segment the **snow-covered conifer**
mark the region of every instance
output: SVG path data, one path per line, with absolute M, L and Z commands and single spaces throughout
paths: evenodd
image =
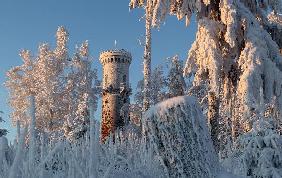
M 163 67 L 160 65 L 153 69 L 150 80 L 151 80 L 150 93 L 150 103 L 154 104 L 153 105 L 161 101 L 162 101 L 168 97 L 167 90 L 166 91 L 167 82 L 166 77 L 164 73 Z M 143 105 L 143 100 L 144 96 L 143 93 L 144 84 L 144 80 L 142 79 L 137 83 L 136 92 L 134 96 L 135 103 L 139 105 Z
M 160 65 L 156 67 L 155 67 L 153 71 L 152 70 L 151 79 L 151 88 L 150 92 L 151 96 L 150 95 L 151 101 L 151 103 L 154 105 L 161 101 L 166 100 L 164 99 L 168 98 L 167 87 L 168 83 L 167 81 L 167 77 L 166 77 L 162 66 Z
M 177 55 L 170 59 L 169 66 L 169 70 L 167 78 L 167 82 L 169 93 L 169 97 L 183 96 L 186 89 L 186 86 L 185 81 L 183 75 L 183 66 L 182 61 L 180 61 Z
M 199 96 L 200 102 L 203 103 L 203 110 L 208 114 L 210 122 L 214 122 L 210 128 L 215 131 L 215 141 L 220 130 L 220 123 L 229 122 L 233 126 L 225 132 L 230 133 L 236 138 L 231 140 L 233 141 L 241 134 L 250 130 L 254 122 L 251 116 L 259 102 L 259 90 L 263 87 L 263 95 L 265 99 L 265 103 L 269 103 L 276 96 L 280 112 L 282 109 L 282 95 L 280 95 L 282 76 L 281 63 L 282 59 L 280 51 L 281 47 L 281 11 L 282 4 L 281 0 L 273 1 L 255 0 L 251 1 L 237 0 L 218 0 L 212 1 L 208 0 L 204 1 L 196 0 L 183 0 L 177 1 L 173 0 L 165 1 L 153 0 L 151 4 L 152 9 L 152 25 L 159 26 L 163 21 L 166 14 L 176 15 L 178 19 L 186 18 L 188 24 L 192 14 L 196 13 L 198 26 L 197 37 L 190 50 L 184 71 L 185 75 L 193 75 L 194 79 L 192 89 L 189 93 Z M 130 4 L 132 8 L 148 5 L 149 0 L 140 1 L 132 0 Z M 206 112 L 208 110 L 213 110 L 213 112 Z M 208 100 L 208 96 L 213 96 Z M 217 146 L 221 143 L 215 143 Z M 216 120 L 212 119 L 216 116 Z
M 272 124 L 269 123 L 269 119 L 260 119 L 254 123 L 252 130 L 245 134 L 239 137 L 238 141 L 236 143 L 236 148 L 233 154 L 227 159 L 224 162 L 227 167 L 236 174 L 243 176 L 248 176 L 256 178 L 258 177 L 263 178 L 280 178 L 282 174 L 282 136 L 277 133 L 273 128 Z

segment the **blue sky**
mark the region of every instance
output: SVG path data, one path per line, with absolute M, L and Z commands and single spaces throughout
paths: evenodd
M 0 0 L 0 82 L 0 110 L 4 111 L 4 118 L 8 121 L 0 126 L 6 128 L 11 132 L 7 135 L 9 139 L 13 138 L 15 134 L 15 130 L 11 125 L 9 118 L 11 110 L 7 103 L 8 96 L 8 92 L 3 85 L 6 79 L 5 73 L 12 67 L 23 64 L 18 54 L 21 49 L 29 49 L 36 55 L 38 45 L 43 42 L 48 42 L 53 48 L 55 43 L 55 35 L 57 27 L 61 25 L 65 26 L 69 32 L 69 48 L 72 52 L 76 45 L 86 40 L 89 41 L 91 54 L 95 60 L 94 64 L 101 75 L 102 67 L 98 61 L 99 53 L 104 50 L 109 49 L 114 47 L 114 41 L 117 40 L 117 48 L 122 48 L 126 49 L 132 53 L 133 59 L 130 69 L 130 82 L 134 91 L 137 81 L 142 78 L 142 63 L 143 47 L 139 45 L 138 40 L 144 38 L 144 20 L 140 19 L 143 15 L 144 11 L 141 9 L 130 11 L 128 7 L 129 0 L 109 0 L 107 1 L 99 0 L 6 0 Z M 185 27 L 185 21 L 177 21 L 176 17 L 168 17 L 165 24 L 158 30 L 154 28 L 152 36 L 152 59 L 153 66 L 159 63 L 163 63 L 165 58 L 178 54 L 181 59 L 185 60 L 192 43 L 195 38 L 196 24 L 194 19 L 189 27 Z M 100 109 L 96 116 L 100 116 Z

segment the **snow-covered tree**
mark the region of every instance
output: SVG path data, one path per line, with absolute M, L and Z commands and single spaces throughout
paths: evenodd
M 270 108 L 272 108 L 273 103 L 270 105 L 264 105 L 264 100 L 263 91 L 261 87 L 260 92 L 260 105 L 258 106 L 256 111 L 252 114 L 251 119 L 255 121 L 253 125 L 251 130 L 244 134 L 239 136 L 234 145 L 232 154 L 229 154 L 227 158 L 223 162 L 226 167 L 230 170 L 236 174 L 244 176 L 248 176 L 257 178 L 260 177 L 260 178 L 281 177 L 282 173 L 282 136 L 278 134 L 276 127 L 275 129 L 276 124 L 272 117 Z
M 67 75 L 67 80 L 66 93 L 64 97 L 67 102 L 68 112 L 65 116 L 66 121 L 64 125 L 65 131 L 65 135 L 75 138 L 76 137 L 81 137 L 86 130 L 89 124 L 89 109 L 87 104 L 90 99 L 93 101 L 94 109 L 95 111 L 97 108 L 97 92 L 96 86 L 100 84 L 97 79 L 97 71 L 92 69 L 91 65 L 93 59 L 89 55 L 88 43 L 89 42 L 85 41 L 74 55 L 70 62 L 70 71 Z
M 141 122 L 142 114 L 142 105 L 140 108 L 140 105 L 136 103 L 132 103 L 131 105 L 130 103 L 129 109 L 129 113 L 130 121 L 134 124 L 138 126 L 140 126 Z
M 65 81 L 64 71 L 67 65 L 68 59 L 67 47 L 68 33 L 65 28 L 59 27 L 56 34 L 57 42 L 57 47 L 53 50 L 46 44 L 40 45 L 38 55 L 36 58 L 35 57 L 32 77 L 34 78 L 36 87 L 38 87 L 35 93 L 36 112 L 37 122 L 38 123 L 37 127 L 41 130 L 45 129 L 50 132 L 52 132 L 56 135 L 57 134 L 62 134 L 56 132 L 62 129 L 61 128 L 64 121 L 63 120 L 64 116 L 67 112 L 66 108 L 66 104 L 63 99 L 63 95 L 65 91 L 66 79 Z
M 20 55 L 22 58 L 24 63 L 22 66 L 18 66 L 11 69 L 7 72 L 8 81 L 5 83 L 7 88 L 9 89 L 9 103 L 12 107 L 12 112 L 11 117 L 14 125 L 18 119 L 22 125 L 26 125 L 28 123 L 29 117 L 26 111 L 27 111 L 29 107 L 30 102 L 29 104 L 27 97 L 30 95 L 31 91 L 35 91 L 35 83 L 32 76 L 32 71 L 33 63 L 31 60 L 31 56 L 30 51 L 26 50 L 21 50 Z
M 254 123 L 252 130 L 245 134 L 239 137 L 236 143 L 236 148 L 233 154 L 227 159 L 224 162 L 227 167 L 236 174 L 243 176 L 249 176 L 255 178 L 280 178 L 282 174 L 282 136 L 278 134 L 271 124 L 269 123 L 270 119 L 260 119 Z
M 150 102 L 153 106 L 154 105 L 161 101 L 165 100 L 168 96 L 167 89 L 167 81 L 166 77 L 164 73 L 163 66 L 159 65 L 152 70 L 150 81 L 151 85 L 150 86 Z M 134 103 L 130 103 L 130 120 L 135 124 L 140 126 L 142 117 L 144 97 L 144 81 L 143 79 L 139 81 L 138 81 L 134 97 Z
M 281 135 L 282 135 L 282 121 L 281 110 L 280 112 L 279 107 L 276 97 L 274 97 L 270 103 L 266 104 L 264 113 L 264 117 L 271 119 L 272 119 L 272 124 L 275 130 Z
M 183 96 L 186 89 L 186 86 L 185 81 L 183 75 L 183 66 L 182 61 L 180 61 L 177 55 L 171 58 L 170 58 L 168 75 L 167 77 L 167 81 L 169 97 L 182 96 Z
M 144 96 L 143 93 L 144 87 L 144 83 L 143 79 L 141 80 L 139 80 L 137 84 L 134 96 L 134 101 L 138 106 L 142 108 L 143 104 L 143 100 Z
M 282 4 L 280 0 L 254 0 L 250 1 L 240 0 L 178 0 L 180 1 L 172 0 L 167 1 L 153 0 L 151 4 L 145 3 L 149 1 L 131 0 L 130 5 L 133 7 L 139 7 L 145 5 L 149 5 L 153 8 L 152 25 L 159 26 L 167 14 L 175 15 L 180 19 L 185 17 L 188 25 L 193 13 L 196 14 L 198 25 L 197 37 L 190 50 L 184 72 L 187 75 L 194 75 L 194 80 L 191 94 L 197 95 L 202 102 L 204 111 L 209 111 L 207 113 L 213 135 L 214 145 L 219 145 L 219 132 L 222 126 L 220 123 L 229 122 L 233 126 L 228 131 L 238 138 L 238 133 L 246 132 L 250 130 L 254 121 L 250 117 L 256 108 L 259 101 L 259 90 L 263 87 L 263 94 L 265 99 L 265 103 L 269 103 L 276 96 L 280 112 L 282 108 L 282 95 L 280 95 L 282 78 L 281 65 L 282 58 L 280 53 L 281 47 L 281 15 Z M 216 146 L 218 150 L 220 146 Z
M 22 125 L 29 125 L 30 117 L 27 113 L 28 108 L 30 107 L 29 96 L 34 95 L 37 109 L 36 114 L 37 118 L 37 128 L 43 130 L 43 128 L 52 131 L 59 129 L 61 125 L 61 123 L 64 113 L 64 106 L 62 98 L 63 88 L 65 81 L 63 77 L 64 68 L 67 61 L 67 51 L 66 43 L 68 36 L 67 32 L 63 27 L 59 27 L 56 34 L 57 40 L 57 47 L 52 51 L 47 44 L 41 44 L 38 49 L 38 54 L 35 58 L 31 56 L 30 51 L 26 50 L 21 51 L 20 56 L 22 57 L 24 64 L 13 68 L 7 72 L 8 80 L 6 83 L 10 93 L 10 97 L 9 101 L 13 110 L 12 114 L 12 118 L 14 125 L 18 119 Z
M 26 50 L 21 51 L 20 55 L 24 61 L 23 65 L 15 67 L 7 72 L 8 80 L 5 85 L 9 88 L 10 95 L 9 102 L 13 110 L 12 114 L 12 118 L 14 125 L 18 119 L 21 125 L 29 125 L 30 121 L 30 116 L 26 113 L 30 106 L 29 98 L 32 94 L 35 98 L 36 112 L 36 128 L 42 132 L 48 132 L 49 137 L 61 137 L 63 134 L 68 135 L 71 131 L 78 130 L 82 130 L 89 122 L 89 115 L 87 107 L 87 100 L 91 97 L 97 102 L 96 91 L 93 87 L 97 80 L 96 71 L 91 68 L 92 61 L 88 51 L 88 43 L 84 42 L 71 59 L 68 54 L 67 42 L 68 38 L 68 33 L 64 27 L 59 27 L 56 34 L 56 46 L 53 50 L 46 44 L 40 44 L 38 51 L 38 55 L 32 57 L 30 51 Z
M 137 1 L 139 2 L 138 5 L 143 7 L 145 10 L 145 39 L 143 63 L 144 83 L 144 87 L 143 96 L 144 94 L 143 101 L 143 111 L 145 111 L 149 109 L 151 102 L 150 104 L 150 100 L 151 76 L 151 40 L 152 36 L 151 34 L 153 9 L 152 6 L 153 1 L 151 0 L 146 1 L 140 0 L 142 1 Z M 134 8 L 135 6 L 135 2 L 131 2 L 130 4 L 130 8 Z
M 166 92 L 167 81 L 164 72 L 163 67 L 160 65 L 159 65 L 152 71 L 150 81 L 151 84 L 150 89 L 150 103 L 154 105 L 155 104 L 167 98 L 167 90 Z M 143 106 L 144 98 L 144 78 L 137 83 L 136 92 L 134 96 L 134 100 L 137 105 L 139 106 Z
M 167 98 L 167 94 L 168 96 L 166 89 L 167 84 L 167 80 L 162 66 L 160 65 L 161 66 L 157 66 L 152 72 L 151 77 L 150 98 L 152 104 L 154 105 L 161 101 L 162 101 Z

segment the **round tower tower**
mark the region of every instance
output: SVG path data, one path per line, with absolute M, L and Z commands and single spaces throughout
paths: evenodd
M 132 58 L 130 53 L 122 49 L 120 50 L 114 49 L 116 50 L 109 50 L 105 51 L 100 54 L 100 61 L 103 66 L 103 82 L 102 111 L 101 134 L 101 141 L 105 141 L 108 136 L 112 133 L 118 128 L 124 126 L 128 121 L 129 97 L 131 93 L 131 89 L 129 83 L 129 68 Z

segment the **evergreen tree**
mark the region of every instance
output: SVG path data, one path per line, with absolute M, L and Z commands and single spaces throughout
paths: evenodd
M 152 72 L 151 76 L 150 99 L 150 103 L 152 103 L 154 105 L 163 100 L 167 98 L 167 92 L 166 85 L 167 87 L 167 82 L 166 78 L 164 74 L 163 67 L 161 66 L 157 66 Z M 143 79 L 139 81 L 136 88 L 136 92 L 134 97 L 135 103 L 139 105 L 139 106 L 143 105 L 144 97 L 143 92 L 144 84 Z
M 269 123 L 269 119 L 261 118 L 253 124 L 252 130 L 245 134 L 239 137 L 240 138 L 236 141 L 234 153 L 225 161 L 230 162 L 227 167 L 235 173 L 242 176 L 249 176 L 255 178 L 280 178 L 282 174 L 282 136 L 278 134 L 271 123 Z
M 182 96 L 183 96 L 186 89 L 186 86 L 185 81 L 183 75 L 183 66 L 182 61 L 180 61 L 177 55 L 171 58 L 170 59 L 169 66 L 169 70 L 167 78 L 167 83 L 168 87 L 169 97 Z
M 276 97 L 279 104 L 279 111 L 282 111 L 282 95 L 280 95 L 282 74 L 281 63 L 282 59 L 280 51 L 282 47 L 281 34 L 281 24 L 282 5 L 281 0 L 254 0 L 250 1 L 240 0 L 202 0 L 171 0 L 167 1 L 153 0 L 151 4 L 145 3 L 149 1 L 131 0 L 130 5 L 133 7 L 141 7 L 150 5 L 153 9 L 152 22 L 152 26 L 159 26 L 167 14 L 176 15 L 178 19 L 186 18 L 186 24 L 189 24 L 192 14 L 196 14 L 198 26 L 197 37 L 190 50 L 188 56 L 184 71 L 186 75 L 194 76 L 192 91 L 188 93 L 198 96 L 204 111 L 208 114 L 208 118 L 213 135 L 214 145 L 220 145 L 218 138 L 223 122 L 227 122 L 232 123 L 231 131 L 226 129 L 226 133 L 231 133 L 238 138 L 237 130 L 241 134 L 250 130 L 255 121 L 250 117 L 259 102 L 259 91 L 262 87 L 265 100 L 265 104 L 271 102 L 272 98 Z M 226 111 L 230 114 L 225 116 Z
M 167 89 L 167 82 L 166 78 L 164 74 L 163 68 L 160 64 L 152 71 L 150 84 L 151 82 L 150 91 L 150 102 L 153 106 L 154 105 L 161 101 L 165 100 L 168 96 Z M 130 120 L 139 125 L 142 117 L 142 110 L 144 99 L 144 81 L 143 79 L 137 82 L 136 92 L 134 96 L 134 103 L 130 104 Z
M 164 99 L 168 98 L 167 87 L 167 83 L 168 85 L 167 79 L 164 72 L 163 67 L 160 65 L 159 65 L 152 71 L 151 80 L 151 87 L 150 91 L 151 95 L 151 103 L 154 105 L 161 101 L 166 100 Z
M 281 177 L 282 171 L 282 136 L 278 134 L 277 130 L 275 128 L 275 124 L 274 120 L 269 114 L 269 105 L 265 105 L 264 102 L 263 90 L 261 87 L 260 92 L 260 103 L 257 108 L 252 114 L 251 119 L 255 121 L 252 127 L 248 132 L 244 134 L 239 136 L 234 145 L 233 149 L 233 153 L 228 155 L 229 156 L 224 162 L 229 164 L 224 164 L 231 170 L 236 174 L 244 176 L 248 176 L 256 178 L 268 178 L 272 177 L 277 178 Z

